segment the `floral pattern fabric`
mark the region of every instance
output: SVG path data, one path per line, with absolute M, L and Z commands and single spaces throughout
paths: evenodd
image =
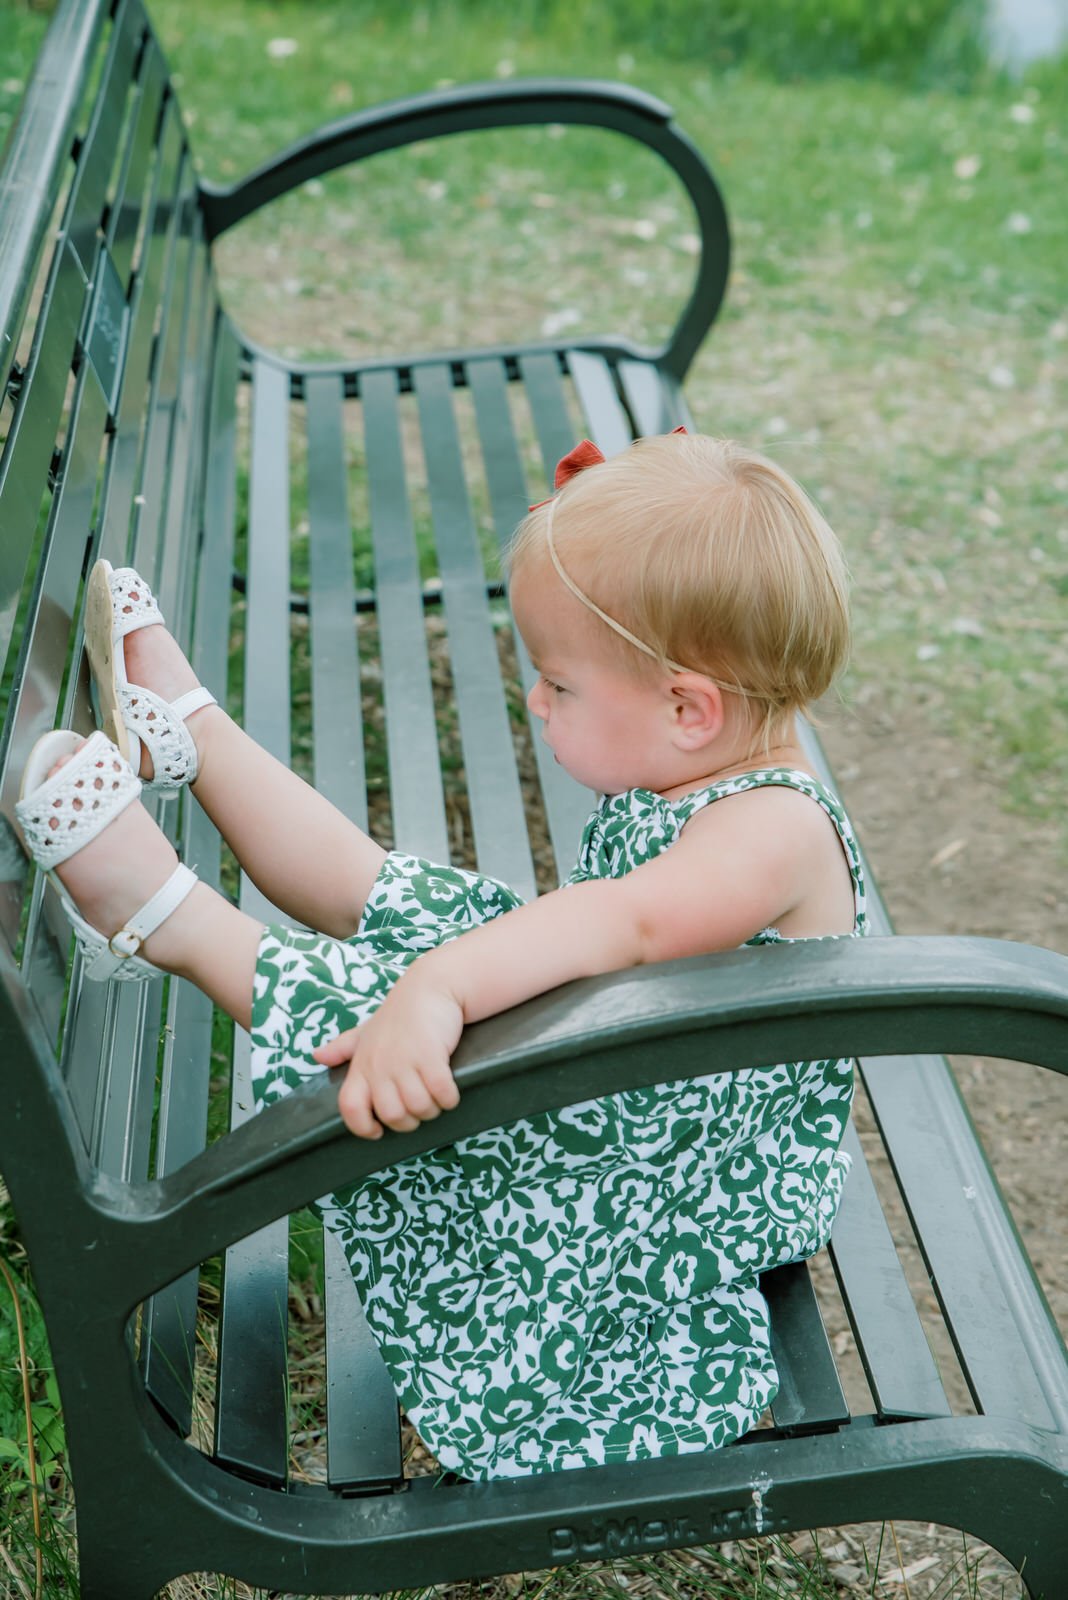
M 409 1159 L 319 1203 L 323 1219 L 345 1249 L 367 1316 L 406 1412 L 442 1465 L 470 1479 L 509 1476 L 716 1448 L 749 1431 L 777 1391 L 761 1272 L 817 1251 L 829 1237 L 849 1161 L 838 1151 L 852 1100 L 853 1062 L 823 1059 L 713 1075 L 613 1095 L 510 1123 Z M 274 926 L 265 930 L 260 948 L 252 1010 L 252 1083 L 258 1104 L 270 1103 L 319 1071 L 309 1052 L 333 1033 L 369 1016 L 416 955 L 518 905 L 513 892 L 492 878 L 393 852 L 381 868 L 356 935 L 346 942 Z M 640 789 L 605 797 L 585 827 L 571 882 L 622 875 L 670 847 L 693 814 L 725 797 L 768 784 L 796 788 L 822 807 L 839 834 L 853 876 L 856 936 L 866 930 L 862 873 L 855 839 L 838 800 L 805 773 L 769 768 L 730 779 L 674 801 Z M 750 943 L 779 940 L 769 928 Z

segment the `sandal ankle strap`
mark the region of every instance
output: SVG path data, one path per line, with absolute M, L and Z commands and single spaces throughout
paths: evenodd
M 137 956 L 145 941 L 182 903 L 198 882 L 195 872 L 183 864 L 179 864 L 158 891 L 108 940 L 99 934 L 100 946 L 91 952 L 83 945 L 86 975 L 96 982 L 118 974 L 127 962 L 136 963 L 137 968 L 146 967 L 151 976 L 157 973 Z

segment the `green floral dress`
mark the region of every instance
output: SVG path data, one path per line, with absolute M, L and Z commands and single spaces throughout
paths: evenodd
M 493 1478 L 717 1448 L 751 1429 L 778 1390 L 759 1275 L 774 1265 L 810 1255 L 827 1241 L 849 1164 L 839 1148 L 851 1105 L 853 1066 L 850 1060 L 819 1060 L 703 1077 L 615 1095 L 517 1121 L 414 1157 L 318 1204 L 345 1250 L 371 1326 L 407 1414 L 442 1465 L 470 1479 Z M 321 1070 L 309 1059 L 313 1046 L 370 1015 L 415 955 L 519 904 L 507 886 L 479 875 L 393 852 L 378 875 L 357 934 L 346 942 L 278 927 L 266 929 L 260 948 L 252 1011 L 253 1085 L 258 1104 L 270 1103 Z M 865 932 L 864 891 L 855 839 L 838 800 L 803 772 L 769 769 L 733 778 L 673 801 L 641 789 L 605 797 L 587 823 L 570 883 L 622 875 L 668 848 L 694 813 L 727 796 L 769 784 L 797 789 L 821 806 L 840 835 L 855 885 L 855 935 Z M 778 940 L 769 928 L 749 942 Z

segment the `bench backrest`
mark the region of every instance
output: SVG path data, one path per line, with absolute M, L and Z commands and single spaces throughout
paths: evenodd
M 138 0 L 123 0 L 110 20 L 107 5 L 70 7 L 49 36 L 35 75 L 34 121 L 21 123 L 21 148 L 9 149 L 0 206 L 0 391 L 5 391 L 0 465 L 0 654 L 4 720 L 0 756 L 0 802 L 4 870 L 0 893 L 0 930 L 44 1031 L 62 1062 L 65 1091 L 92 1163 L 117 1176 L 145 1176 L 152 1115 L 152 1075 L 137 1072 L 139 1058 L 159 1051 L 163 983 L 115 993 L 66 978 L 69 933 L 40 880 L 31 881 L 11 823 L 20 771 L 35 738 L 55 725 L 93 726 L 81 660 L 80 600 L 84 573 L 99 554 L 118 564 L 132 559 L 151 577 L 180 636 L 188 634 L 210 388 L 206 380 L 215 328 L 214 289 L 191 160 L 165 67 Z

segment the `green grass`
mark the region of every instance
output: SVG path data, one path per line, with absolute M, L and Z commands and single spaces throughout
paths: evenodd
M 891 711 L 915 708 L 997 766 L 1013 805 L 1058 820 L 1068 772 L 1068 468 L 1062 451 L 1068 396 L 1068 315 L 1063 294 L 1068 222 L 1063 200 L 1065 63 L 1042 66 L 1016 85 L 987 72 L 947 6 L 898 3 L 720 6 L 715 36 L 689 32 L 702 7 L 519 0 L 508 9 L 473 0 L 394 6 L 342 0 L 158 0 L 151 6 L 179 81 L 204 173 L 227 181 L 328 117 L 450 81 L 552 72 L 626 79 L 667 99 L 721 177 L 735 228 L 735 260 L 726 309 L 686 385 L 698 424 L 769 448 L 815 491 L 844 540 L 855 578 L 857 645 L 847 694 L 877 690 Z M 494 341 L 565 316 L 578 328 L 661 336 L 692 269 L 691 222 L 678 193 L 663 193 L 658 164 L 605 137 L 546 129 L 416 148 L 309 187 L 235 233 L 219 252 L 225 292 L 236 317 L 267 342 L 321 354 Z M 825 1600 L 844 1591 L 816 1553 L 767 1543 L 697 1563 L 683 1557 L 518 1579 L 498 1592 L 544 1600 L 642 1593 Z M 59 1421 L 44 1333 L 9 1210 L 0 1204 L 0 1247 L 22 1284 L 38 1442 L 53 1465 L 46 1594 L 72 1594 Z M 0 1539 L 32 1586 L 32 1558 L 11 1315 L 0 1291 Z M 6 129 L 48 17 L 1 0 L 0 137 Z M 973 1555 L 939 1572 L 936 1600 L 992 1594 Z M 316 1275 L 315 1247 L 293 1258 L 296 1278 Z M 881 1593 L 871 1572 L 848 1593 Z M 271 53 L 274 40 L 296 40 L 294 53 Z

